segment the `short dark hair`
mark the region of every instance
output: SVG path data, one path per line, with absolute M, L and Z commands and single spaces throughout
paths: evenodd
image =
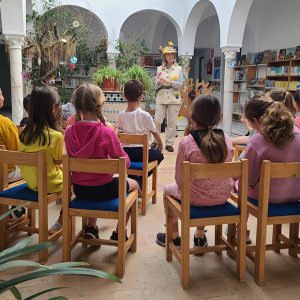
M 142 94 L 143 94 L 143 87 L 140 81 L 136 80 L 130 80 L 128 81 L 127 81 L 124 87 L 124 95 L 128 102 L 137 102 Z
M 23 99 L 23 106 L 26 112 L 28 113 L 29 106 L 29 102 L 30 100 L 31 94 L 27 94 Z

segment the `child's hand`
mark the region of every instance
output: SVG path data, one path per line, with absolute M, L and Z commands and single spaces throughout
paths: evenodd
M 161 153 L 163 149 L 163 144 L 161 143 L 160 142 L 157 146 L 157 148 L 158 148 Z

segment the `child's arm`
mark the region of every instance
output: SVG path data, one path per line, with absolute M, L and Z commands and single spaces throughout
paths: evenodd
M 62 171 L 62 158 L 65 147 L 64 149 L 64 138 L 62 134 L 60 133 L 59 133 L 55 141 L 55 143 L 53 149 L 53 160 L 54 164 L 56 164 Z
M 154 131 L 153 133 L 152 131 L 152 134 L 158 143 L 158 148 L 161 152 L 163 148 L 163 143 L 160 136 L 158 132 Z
M 251 186 L 255 185 L 259 180 L 262 159 L 258 156 L 256 151 L 250 147 L 247 147 L 245 152 L 244 159 L 248 159 L 248 185 Z
M 250 136 L 240 136 L 238 137 L 232 138 L 232 142 L 233 146 L 238 145 L 246 145 L 248 141 L 249 137 Z
M 182 182 L 183 164 L 183 163 L 186 159 L 185 156 L 185 152 L 184 145 L 181 141 L 179 144 L 177 156 L 176 160 L 175 175 L 175 180 L 177 184 L 177 185 L 181 190 Z
M 3 130 L 2 136 L 4 144 L 5 145 L 7 150 L 16 151 L 18 150 L 19 141 L 18 134 L 18 130 L 16 126 L 11 121 L 11 123 L 8 127 Z

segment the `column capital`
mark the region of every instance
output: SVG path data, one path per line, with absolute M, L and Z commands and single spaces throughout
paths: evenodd
M 9 49 L 22 49 L 22 45 L 24 38 L 24 37 L 20 35 L 16 35 L 6 34 L 6 39 L 9 46 Z
M 183 54 L 185 55 L 180 55 L 178 56 L 179 62 L 180 65 L 183 66 L 189 66 L 190 64 L 190 60 L 192 59 L 193 55 L 187 54 Z
M 225 59 L 226 60 L 231 60 L 236 58 L 236 53 L 240 51 L 240 47 L 232 46 L 226 46 L 221 48 L 223 53 L 224 53 Z

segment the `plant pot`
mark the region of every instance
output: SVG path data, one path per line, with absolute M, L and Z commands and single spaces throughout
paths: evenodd
M 116 89 L 116 80 L 114 79 L 104 79 L 102 85 L 102 89 L 106 91 L 115 91 Z

